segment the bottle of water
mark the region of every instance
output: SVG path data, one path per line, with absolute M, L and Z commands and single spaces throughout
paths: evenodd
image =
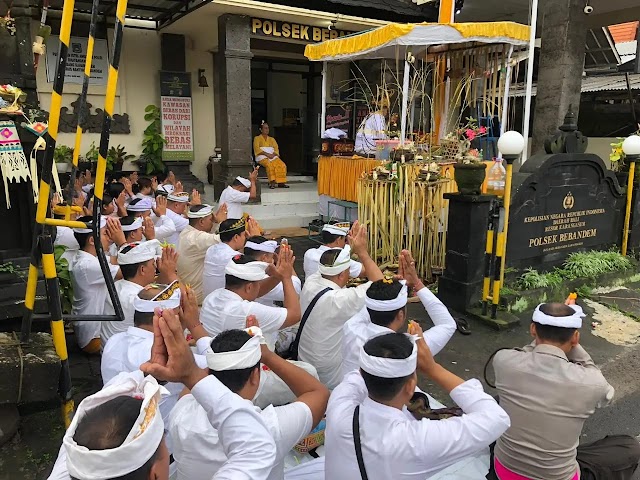
M 487 194 L 496 195 L 500 197 L 504 196 L 505 185 L 506 175 L 506 171 L 502 164 L 502 159 L 494 159 L 494 163 L 489 170 L 487 177 Z

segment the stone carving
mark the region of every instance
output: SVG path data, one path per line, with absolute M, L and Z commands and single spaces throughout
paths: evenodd
M 577 119 L 571 105 L 564 119 L 564 123 L 559 128 L 559 132 L 545 140 L 544 146 L 547 154 L 574 153 L 585 153 L 588 145 L 588 138 L 584 136 L 581 132 L 577 130 Z
M 80 124 L 84 132 L 97 133 L 101 133 L 104 117 L 104 111 L 99 108 L 95 108 L 95 113 L 91 113 L 92 104 L 87 103 L 85 111 L 79 116 L 81 120 Z M 65 133 L 75 133 L 80 106 L 80 95 L 77 100 L 71 103 L 74 111 L 70 111 L 68 107 L 61 107 L 60 117 L 59 131 Z M 130 134 L 130 128 L 129 115 L 125 113 L 124 115 L 114 114 L 111 123 L 111 134 Z

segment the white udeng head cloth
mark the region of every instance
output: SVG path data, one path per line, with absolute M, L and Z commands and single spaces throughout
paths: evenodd
M 180 307 L 180 302 L 181 296 L 180 285 L 178 281 L 176 280 L 151 300 L 147 300 L 140 298 L 138 294 L 134 299 L 133 303 L 135 311 L 146 313 L 154 313 L 156 308 L 165 309 L 174 309 Z M 145 287 L 146 290 L 149 287 L 157 287 L 158 285 L 152 284 L 149 286 Z
M 543 304 L 539 304 L 533 312 L 532 321 L 539 324 L 558 327 L 578 329 L 582 327 L 582 318 L 586 317 L 581 307 L 577 305 L 569 305 L 574 311 L 574 315 L 558 317 L 548 315 L 542 312 L 540 308 Z
M 347 236 L 349 232 L 350 228 L 350 223 L 340 223 L 338 224 L 325 224 L 322 229 L 322 231 L 326 231 L 334 235 Z
M 265 341 L 261 329 L 257 327 L 252 327 L 244 330 L 252 336 L 240 349 L 233 351 L 215 353 L 210 348 L 205 352 L 208 366 L 211 370 L 217 371 L 238 370 L 254 367 L 261 360 L 261 345 Z
M 172 184 L 164 184 L 159 186 L 157 191 L 161 192 L 161 194 L 165 194 L 168 195 L 174 192 L 175 188 Z
M 205 204 L 203 204 L 201 209 L 195 211 L 191 209 L 187 212 L 187 217 L 192 219 L 199 218 L 203 218 L 208 216 L 212 214 L 213 212 L 213 207 L 209 205 Z
M 365 306 L 370 309 L 376 311 L 387 312 L 401 309 L 406 306 L 408 297 L 408 290 L 405 279 L 400 281 L 403 285 L 398 295 L 395 299 L 387 300 L 379 300 L 370 298 L 367 291 L 365 298 Z
M 141 198 L 140 199 L 136 199 L 131 202 L 127 207 L 127 211 L 136 212 L 143 212 L 153 209 L 153 204 L 150 198 Z
M 135 221 L 133 222 L 129 225 L 123 225 L 121 221 L 121 227 L 123 231 L 123 232 L 127 232 L 134 231 L 142 227 L 143 225 L 143 221 L 141 217 L 136 217 Z
M 125 244 L 118 253 L 117 259 L 119 265 L 130 265 L 145 262 L 162 255 L 162 247 L 158 239 L 155 239 L 143 242 L 138 242 L 131 244 Z M 126 247 L 131 245 L 134 247 L 125 253 L 121 253 Z
M 236 179 L 238 181 L 247 188 L 250 188 L 251 186 L 251 181 L 243 177 L 239 176 L 237 176 Z
M 167 197 L 168 201 L 176 202 L 181 203 L 188 203 L 189 201 L 189 193 L 187 192 L 170 192 Z
M 259 281 L 268 278 L 268 276 L 265 272 L 269 264 L 265 262 L 255 261 L 244 264 L 236 264 L 232 258 L 225 268 L 225 274 L 248 281 Z
M 411 355 L 405 359 L 395 359 L 370 356 L 364 349 L 364 345 L 360 350 L 360 358 L 359 360 L 360 368 L 371 375 L 383 378 L 399 378 L 408 376 L 414 373 L 417 367 L 417 348 L 416 341 L 419 337 L 412 335 L 406 335 L 413 342 L 413 349 Z M 381 335 L 386 335 L 389 333 L 384 333 Z
M 164 435 L 164 425 L 159 408 L 160 397 L 167 391 L 151 376 L 144 376 L 140 370 L 132 373 L 122 373 L 99 392 L 86 398 L 80 403 L 70 426 L 63 439 L 67 457 L 67 468 L 70 475 L 83 480 L 101 480 L 121 477 L 136 470 L 145 464 L 155 453 Z M 78 424 L 89 411 L 115 398 L 123 395 L 143 399 L 139 415 L 124 442 L 118 447 L 106 450 L 91 450 L 77 444 L 74 439 Z
M 73 232 L 83 234 L 90 233 L 92 232 L 92 228 L 73 228 Z M 105 228 L 107 222 L 106 217 L 101 216 L 100 223 L 100 229 Z M 93 223 L 93 219 L 90 223 L 91 226 Z
M 341 251 L 334 261 L 333 265 L 327 265 L 319 264 L 319 271 L 322 275 L 333 276 L 337 275 L 348 269 L 350 267 L 351 259 L 350 255 L 351 251 L 350 245 L 346 245 Z
M 245 248 L 251 249 L 255 251 L 260 251 L 268 253 L 275 253 L 278 246 L 277 242 L 273 240 L 269 240 L 261 243 L 255 243 L 251 241 L 246 241 Z

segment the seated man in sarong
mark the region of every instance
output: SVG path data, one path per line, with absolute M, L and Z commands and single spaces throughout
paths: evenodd
M 269 182 L 269 188 L 290 188 L 287 184 L 287 166 L 282 160 L 279 155 L 279 148 L 275 139 L 269 135 L 269 125 L 263 120 L 260 127 L 260 135 L 255 136 L 253 145 L 256 162 L 266 169 Z
M 626 435 L 609 436 L 590 444 L 578 446 L 585 420 L 594 413 L 596 408 L 608 405 L 613 399 L 614 391 L 589 355 L 580 344 L 580 328 L 585 314 L 570 296 L 566 303 L 548 303 L 538 305 L 533 313 L 530 331 L 535 341 L 521 349 L 504 349 L 495 354 L 493 361 L 500 404 L 511 417 L 511 426 L 496 443 L 494 465 L 497 478 L 501 480 L 517 479 L 574 480 L 631 479 L 640 458 L 640 446 L 634 438 Z

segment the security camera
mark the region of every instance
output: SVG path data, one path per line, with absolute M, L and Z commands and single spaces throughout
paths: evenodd
M 592 6 L 588 5 L 586 5 L 583 10 L 585 14 L 589 15 L 590 14 L 593 12 L 594 8 Z
M 329 26 L 326 28 L 329 30 L 334 30 L 336 28 L 337 20 L 333 19 L 335 20 L 331 20 L 331 22 Z

